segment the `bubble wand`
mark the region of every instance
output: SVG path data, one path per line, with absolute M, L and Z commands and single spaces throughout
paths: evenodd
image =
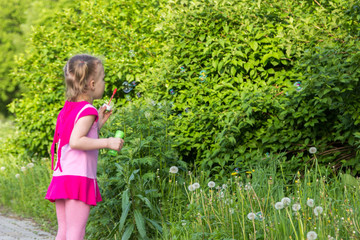
M 105 106 L 107 111 L 109 111 L 113 108 L 110 106 L 111 101 L 115 94 L 117 90 L 117 88 L 115 88 L 111 97 L 108 104 L 104 103 L 103 106 Z
M 109 101 L 108 105 L 110 105 L 110 103 L 117 90 L 117 88 L 115 88 L 111 97 Z

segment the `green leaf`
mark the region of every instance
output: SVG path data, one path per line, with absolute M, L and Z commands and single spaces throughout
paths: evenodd
M 131 224 L 127 225 L 127 227 L 122 237 L 122 240 L 126 240 L 130 239 L 131 236 L 133 232 L 134 228 L 134 224 L 133 223 L 129 223 Z
M 131 207 L 131 203 L 129 202 L 127 206 L 123 209 L 120 220 L 118 224 L 119 224 L 119 232 L 121 232 L 123 228 L 127 217 L 130 209 Z
M 141 237 L 144 238 L 146 238 L 146 236 L 145 223 L 144 218 L 139 210 L 136 209 L 134 212 L 135 221 L 136 225 Z
M 163 230 L 161 225 L 155 221 L 150 219 L 146 217 L 145 216 L 145 220 L 146 220 L 152 224 L 161 234 Z
M 126 189 L 122 194 L 122 210 L 124 211 L 127 206 L 128 206 L 129 202 L 129 196 L 128 192 L 129 194 L 129 189 Z
M 142 200 L 155 215 L 158 214 L 154 207 L 151 203 L 148 198 L 144 197 L 141 195 L 135 195 L 138 197 Z
M 255 41 L 251 42 L 249 44 L 253 51 L 256 51 L 258 48 L 258 43 Z

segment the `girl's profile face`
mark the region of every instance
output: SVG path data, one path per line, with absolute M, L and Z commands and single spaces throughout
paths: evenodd
M 94 95 L 94 99 L 101 99 L 103 95 L 105 87 L 105 82 L 104 80 L 105 76 L 104 72 L 104 68 L 102 64 L 98 64 L 97 67 L 96 76 L 94 77 L 95 85 Z

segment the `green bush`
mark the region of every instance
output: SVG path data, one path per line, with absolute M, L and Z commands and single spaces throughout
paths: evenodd
M 105 96 L 110 96 L 115 87 L 120 88 L 125 80 L 129 82 L 135 81 L 139 82 L 146 71 L 151 65 L 154 58 L 155 50 L 158 46 L 156 38 L 152 37 L 152 28 L 156 19 L 157 1 L 146 1 L 142 2 L 134 1 L 99 1 L 93 2 L 79 1 L 74 7 L 54 14 L 47 22 L 46 26 L 39 26 L 34 29 L 28 49 L 25 54 L 17 59 L 17 67 L 12 74 L 21 85 L 24 90 L 22 97 L 15 100 L 10 106 L 10 111 L 16 115 L 16 122 L 22 133 L 17 145 L 25 149 L 29 155 L 36 153 L 42 156 L 48 156 L 49 150 L 57 115 L 64 102 L 64 89 L 62 68 L 71 55 L 79 53 L 90 53 L 104 58 L 104 65 L 106 73 L 106 89 Z M 115 98 L 123 97 L 124 93 L 119 92 Z M 130 95 L 135 96 L 134 90 Z
M 210 169 L 220 176 L 231 168 L 242 166 L 248 167 L 254 164 L 252 157 L 257 154 L 286 152 L 289 160 L 296 156 L 303 156 L 309 146 L 315 145 L 329 157 L 325 162 L 346 160 L 351 167 L 356 168 L 355 155 L 358 133 L 356 108 L 358 72 L 359 28 L 359 7 L 356 1 L 331 1 L 324 4 L 311 1 L 296 2 L 260 1 L 155 1 L 103 1 L 74 3 L 75 7 L 56 14 L 48 20 L 46 27 L 35 28 L 27 54 L 19 59 L 14 74 L 27 90 L 22 97 L 11 104 L 10 108 L 17 116 L 16 121 L 22 132 L 17 144 L 31 154 L 47 155 L 57 114 L 62 105 L 64 90 L 61 70 L 64 63 L 72 54 L 83 52 L 104 56 L 107 86 L 105 96 L 109 96 L 114 88 L 134 81 L 138 85 L 127 94 L 121 91 L 116 97 L 123 99 L 120 105 L 124 106 L 130 101 L 142 101 L 140 95 L 158 102 L 165 101 L 172 103 L 172 113 L 168 119 L 174 123 L 167 134 L 174 138 L 174 145 L 180 154 L 180 159 L 203 169 Z M 301 82 L 302 89 L 299 93 L 294 86 L 297 82 Z M 344 116 L 343 105 L 348 106 Z M 296 166 L 305 166 L 298 162 Z M 347 88 L 342 89 L 338 84 Z
M 164 56 L 155 72 L 147 78 L 145 86 L 154 85 L 153 96 L 174 102 L 174 119 L 175 124 L 170 133 L 176 140 L 181 155 L 190 162 L 194 161 L 204 169 L 210 168 L 221 175 L 229 168 L 253 165 L 253 156 L 258 153 L 275 152 L 288 152 L 288 160 L 300 153 L 300 158 L 309 146 L 320 144 L 320 151 L 347 148 L 350 152 L 355 150 L 352 132 L 358 129 L 356 121 L 346 123 L 340 119 L 334 130 L 334 123 L 342 111 L 341 107 L 346 101 L 356 106 L 357 93 L 359 40 L 358 42 L 359 18 L 354 14 L 359 7 L 356 1 L 332 1 L 322 7 L 312 1 L 296 2 L 270 1 L 190 1 L 173 1 L 163 8 L 164 21 L 158 24 L 155 30 L 164 32 L 167 44 Z M 334 72 L 332 87 L 339 82 L 348 88 L 340 89 L 333 88 L 330 93 L 314 92 L 306 86 L 310 84 L 323 85 L 315 90 L 322 91 L 328 83 L 329 78 L 322 75 L 327 71 L 329 76 Z M 343 93 L 338 105 L 326 106 L 332 110 L 332 121 L 325 120 L 321 112 L 327 112 L 320 104 L 337 95 L 339 91 Z M 299 94 L 293 85 L 300 80 L 303 90 Z M 323 131 L 337 130 L 329 135 Z M 345 130 L 348 134 L 342 135 Z

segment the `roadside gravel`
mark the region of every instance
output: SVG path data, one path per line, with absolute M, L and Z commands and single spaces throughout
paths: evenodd
M 49 233 L 43 231 L 38 228 L 36 224 L 32 221 L 27 219 L 21 219 L 17 217 L 11 215 L 7 216 L 0 214 L 0 240 L 46 240 L 55 239 L 55 236 Z

